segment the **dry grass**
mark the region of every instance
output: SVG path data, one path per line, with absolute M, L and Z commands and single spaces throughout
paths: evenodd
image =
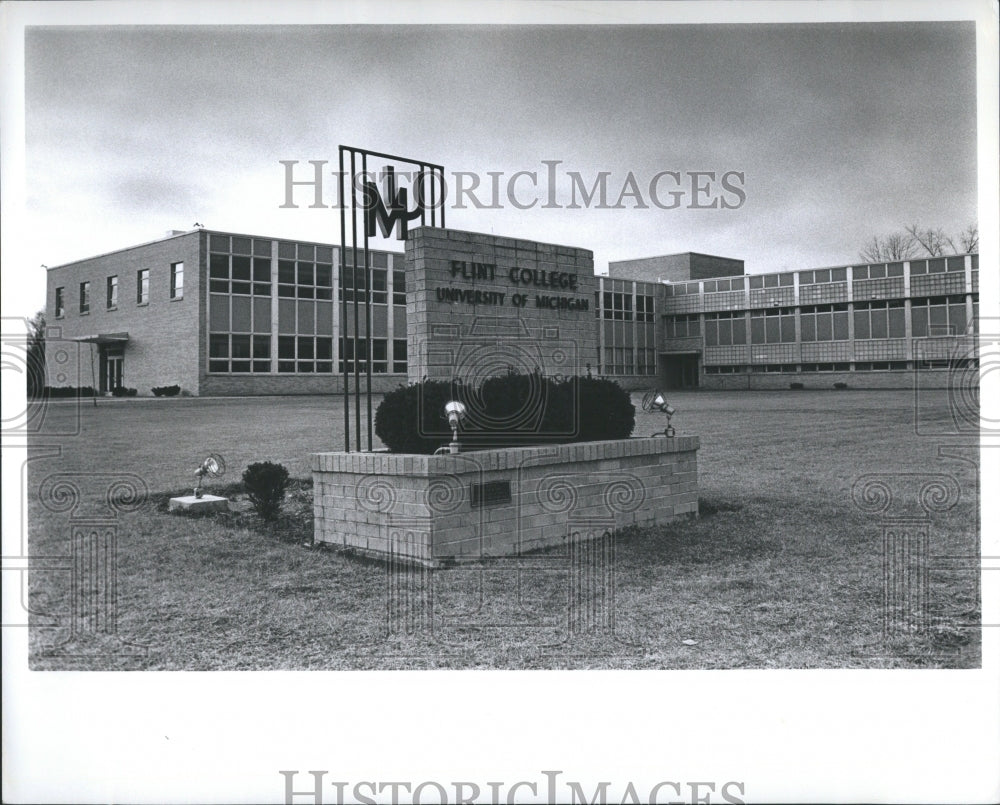
M 64 561 L 38 560 L 31 575 L 32 668 L 129 669 L 560 668 L 977 667 L 980 663 L 979 631 L 977 453 L 970 439 L 960 452 L 968 461 L 938 456 L 939 440 L 918 435 L 913 424 L 949 421 L 947 394 L 932 395 L 915 414 L 912 392 L 703 393 L 674 395 L 678 432 L 700 434 L 701 518 L 617 534 L 610 587 L 598 585 L 596 596 L 570 592 L 569 583 L 594 580 L 571 569 L 564 551 L 437 571 L 394 569 L 358 556 L 313 545 L 308 453 L 342 447 L 339 401 L 329 398 L 120 400 L 80 409 L 81 434 L 35 439 L 38 458 L 29 464 L 29 526 L 32 557 L 69 556 L 70 513 L 50 511 L 38 497 L 39 484 L 53 472 L 69 472 L 82 495 L 76 514 L 100 512 L 109 472 L 136 472 L 151 490 L 147 504 L 117 517 L 117 636 L 101 635 L 88 617 L 70 619 L 71 575 Z M 930 516 L 926 614 L 912 628 L 883 633 L 882 531 L 879 516 L 861 511 L 851 502 L 854 480 L 870 473 L 889 474 L 902 493 L 888 514 L 911 516 L 922 512 L 907 483 L 933 473 L 951 475 L 962 493 L 956 506 Z M 166 515 L 166 498 L 189 487 L 199 459 L 209 450 L 225 455 L 230 474 L 216 485 L 236 497 L 232 513 L 209 517 Z M 258 520 L 234 484 L 246 463 L 259 460 L 281 461 L 295 477 L 282 517 L 273 524 Z M 45 427 L 53 434 L 65 431 L 78 408 L 63 402 L 48 409 Z M 651 433 L 660 423 L 640 415 L 636 434 Z M 62 447 L 61 457 L 42 457 L 42 444 Z

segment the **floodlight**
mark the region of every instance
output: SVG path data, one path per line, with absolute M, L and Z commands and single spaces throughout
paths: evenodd
M 466 407 L 462 402 L 456 401 L 449 401 L 445 406 L 445 414 L 452 429 L 457 431 L 458 423 L 465 418 L 467 411 Z
M 674 407 L 669 404 L 661 391 L 657 390 L 651 390 L 645 394 L 642 400 L 642 410 L 648 413 L 661 412 L 667 417 L 667 424 L 665 429 L 661 434 L 668 437 L 672 437 L 676 434 L 673 427 L 670 423 L 671 418 L 675 412 Z M 655 436 L 661 433 L 658 432 L 653 434 Z
M 225 463 L 221 456 L 213 454 L 206 457 L 199 467 L 195 472 L 198 481 L 193 491 L 195 498 L 201 498 L 203 493 L 201 488 L 203 480 L 205 476 L 218 477 L 225 473 Z
M 462 402 L 453 400 L 445 404 L 444 413 L 452 430 L 453 440 L 448 446 L 449 452 L 454 454 L 459 452 L 458 431 L 460 422 L 464 419 L 467 413 L 466 407 Z

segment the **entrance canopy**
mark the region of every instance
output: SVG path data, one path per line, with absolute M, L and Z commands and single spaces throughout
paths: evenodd
M 76 337 L 69 339 L 75 342 L 96 344 L 100 345 L 119 344 L 125 344 L 129 339 L 129 334 L 125 332 L 118 333 L 96 334 Z

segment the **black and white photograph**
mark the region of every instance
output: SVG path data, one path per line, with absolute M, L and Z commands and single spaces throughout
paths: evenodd
M 996 2 L 559 2 L 3 3 L 2 48 L 4 802 L 515 803 L 991 802 L 1000 797 L 998 656 L 1000 543 L 996 534 L 998 302 L 998 31 Z

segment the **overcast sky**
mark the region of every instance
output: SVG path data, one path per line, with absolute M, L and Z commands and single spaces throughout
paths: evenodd
M 301 160 L 299 178 L 310 177 L 309 160 L 337 161 L 337 145 L 348 144 L 441 163 L 448 171 L 504 171 L 503 183 L 518 170 L 546 172 L 542 160 L 560 160 L 559 200 L 569 201 L 567 171 L 577 171 L 590 186 L 600 171 L 608 171 L 609 203 L 614 203 L 631 170 L 650 208 L 636 209 L 634 196 L 623 199 L 623 209 L 542 209 L 547 190 L 518 184 L 521 200 L 540 199 L 535 208 L 487 210 L 447 209 L 451 227 L 567 244 L 593 250 L 598 271 L 611 260 L 692 250 L 745 259 L 748 272 L 850 263 L 867 238 L 916 222 L 957 232 L 976 219 L 975 48 L 973 23 L 571 27 L 493 27 L 29 28 L 25 50 L 28 219 L 42 264 L 54 265 L 160 237 L 169 229 L 190 229 L 196 220 L 208 228 L 334 242 L 339 238 L 339 217 L 334 209 L 308 209 L 310 190 L 296 190 L 297 209 L 280 209 L 285 193 L 283 160 Z M 658 209 L 648 198 L 648 182 L 660 171 L 740 171 L 745 201 L 737 209 L 688 209 L 690 188 L 679 209 Z M 337 197 L 328 173 L 327 204 Z

